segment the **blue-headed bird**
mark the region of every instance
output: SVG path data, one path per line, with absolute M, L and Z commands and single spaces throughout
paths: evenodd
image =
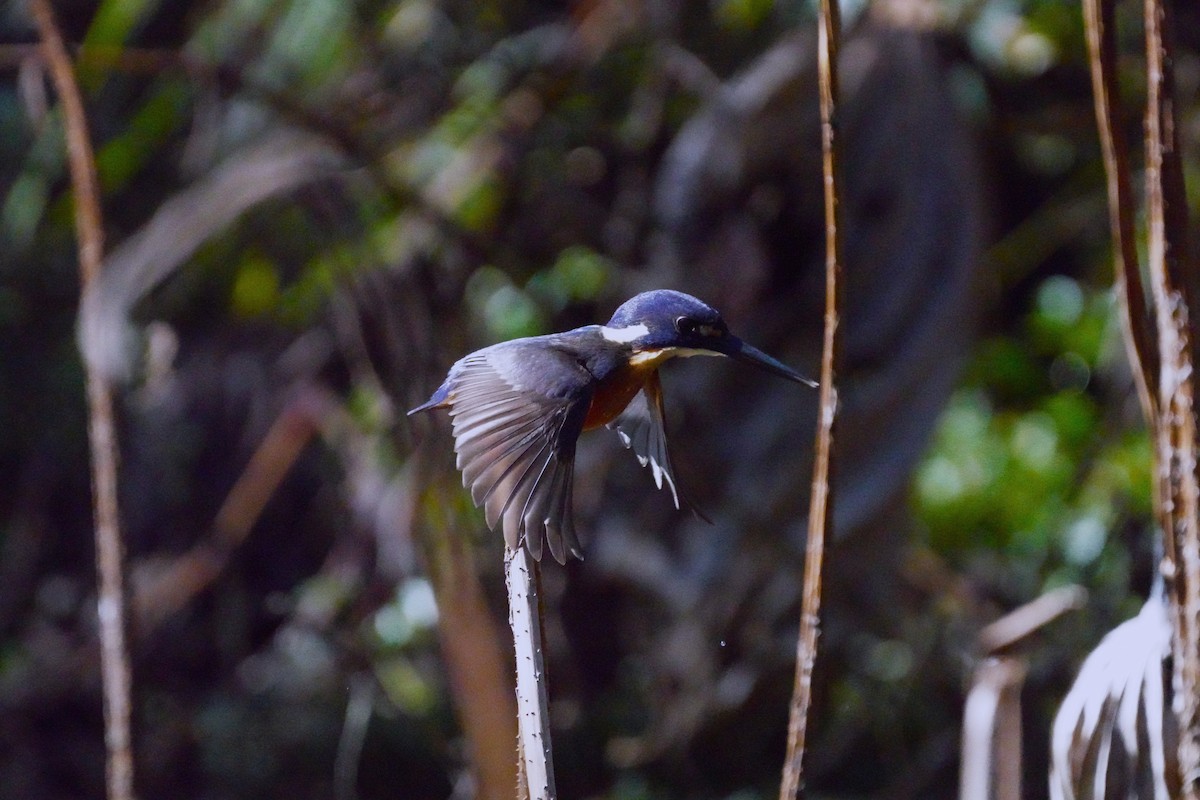
M 673 290 L 655 290 L 636 295 L 618 308 L 606 325 L 590 325 L 562 333 L 511 340 L 481 349 L 460 359 L 450 369 L 446 379 L 427 402 L 409 411 L 409 415 L 438 408 L 449 408 L 459 470 L 476 506 L 483 506 L 488 526 L 494 530 L 501 520 L 506 545 L 512 550 L 524 543 L 533 557 L 540 560 L 544 541 L 557 561 L 565 563 L 568 553 L 582 559 L 582 550 L 573 524 L 572 489 L 576 444 L 581 432 L 604 426 L 612 428 L 643 466 L 649 465 L 657 487 L 669 486 L 676 508 L 680 508 L 680 493 L 667 445 L 659 367 L 670 358 L 702 355 L 732 357 L 793 381 L 816 387 L 816 383 L 732 335 L 719 312 L 693 296 Z

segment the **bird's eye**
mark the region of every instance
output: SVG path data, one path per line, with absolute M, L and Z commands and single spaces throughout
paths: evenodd
M 687 335 L 695 334 L 697 329 L 697 322 L 694 320 L 684 316 L 681 316 L 675 320 L 675 326 L 680 333 Z

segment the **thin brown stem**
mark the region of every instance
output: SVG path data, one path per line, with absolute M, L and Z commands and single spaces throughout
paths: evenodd
M 819 632 L 822 566 L 826 539 L 831 538 L 834 518 L 832 484 L 834 472 L 833 448 L 838 402 L 836 379 L 840 369 L 840 338 L 838 334 L 842 312 L 841 235 L 839 196 L 839 142 L 837 137 L 836 114 L 838 93 L 837 66 L 840 25 L 836 0 L 821 0 L 818 23 L 818 75 L 822 139 L 825 223 L 825 262 L 826 296 L 820 396 L 808 530 L 794 687 L 789 716 L 788 740 L 780 792 L 780 800 L 791 800 L 800 794 L 808 715 L 811 703 L 812 681 Z
M 1120 123 L 1122 116 L 1116 70 L 1116 32 L 1113 0 L 1084 0 L 1083 7 L 1097 123 L 1106 175 L 1110 225 L 1114 246 L 1114 284 L 1123 327 L 1126 332 L 1125 342 L 1140 400 L 1149 425 L 1153 426 L 1157 415 L 1157 385 L 1159 361 L 1138 258 L 1134 223 L 1135 203 L 1128 157 L 1128 146 Z
M 1128 335 L 1127 345 L 1155 443 L 1155 508 L 1163 538 L 1163 571 L 1173 619 L 1174 712 L 1179 725 L 1178 774 L 1166 775 L 1173 796 L 1197 799 L 1197 779 L 1200 775 L 1200 484 L 1197 473 L 1197 425 L 1195 413 L 1195 338 L 1190 317 L 1200 295 L 1200 281 L 1191 262 L 1186 200 L 1175 117 L 1171 18 L 1164 0 L 1144 0 L 1145 43 L 1148 88 L 1145 121 L 1145 160 L 1150 314 L 1146 314 L 1146 293 L 1140 284 L 1133 235 L 1134 208 L 1124 144 L 1119 133 L 1113 0 L 1085 0 L 1084 8 L 1099 127 L 1107 174 L 1118 292 Z
M 1188 245 L 1188 219 L 1175 117 L 1171 22 L 1167 5 L 1161 0 L 1145 0 L 1144 9 L 1148 90 L 1145 121 L 1148 240 L 1149 262 L 1161 355 L 1159 402 L 1163 417 L 1155 428 L 1157 480 L 1164 489 L 1164 569 L 1173 615 L 1174 708 L 1179 726 L 1178 754 L 1182 797 L 1199 797 L 1197 781 L 1200 776 L 1200 486 L 1197 475 L 1197 429 L 1195 405 L 1195 345 L 1191 316 L 1198 293 Z
M 1145 7 L 1147 50 L 1148 92 L 1146 116 L 1147 132 L 1147 162 L 1157 167 L 1156 186 L 1151 190 L 1160 196 L 1161 226 L 1162 264 L 1174 288 L 1178 290 L 1189 308 L 1194 307 L 1200 294 L 1200 277 L 1193 268 L 1189 238 L 1189 219 L 1175 107 L 1174 42 L 1172 19 L 1169 4 L 1162 0 L 1147 0 Z M 1155 233 L 1151 230 L 1152 246 Z
M 134 762 L 132 746 L 132 686 L 128 647 L 124 546 L 120 530 L 117 491 L 118 457 L 111 386 L 105 377 L 88 367 L 86 377 L 98 582 L 98 611 L 107 759 L 107 793 L 110 800 L 131 800 L 134 796 Z M 104 243 L 99 186 L 84 108 L 71 62 L 48 0 L 31 0 L 30 4 L 40 35 L 44 55 L 63 108 L 67 151 L 75 204 L 74 208 L 81 282 L 84 291 L 100 274 Z

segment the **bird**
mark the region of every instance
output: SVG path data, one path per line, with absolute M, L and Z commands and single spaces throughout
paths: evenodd
M 468 354 L 452 365 L 445 380 L 426 402 L 407 412 L 409 416 L 441 408 L 450 411 L 457 467 L 476 507 L 483 507 L 487 526 L 494 531 L 500 523 L 507 548 L 516 552 L 523 542 L 532 558 L 541 561 L 544 542 L 557 562 L 565 565 L 568 554 L 582 560 L 583 552 L 574 526 L 572 492 L 576 445 L 581 433 L 604 426 L 615 430 L 625 447 L 632 449 L 642 466 L 649 466 L 657 488 L 669 487 L 676 508 L 681 509 L 681 495 L 669 452 L 659 368 L 672 357 L 725 356 L 749 363 L 783 378 L 814 387 L 818 384 L 731 334 L 721 314 L 703 301 L 680 291 L 661 289 L 639 293 L 619 306 L 605 325 L 590 325 L 560 333 L 508 340 Z

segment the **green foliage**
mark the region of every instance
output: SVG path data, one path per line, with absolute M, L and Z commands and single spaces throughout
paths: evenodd
M 586 247 L 572 246 L 563 250 L 549 269 L 537 272 L 530 279 L 526 287 L 532 292 L 544 298 L 555 312 L 560 312 L 572 303 L 589 303 L 599 298 L 611 280 L 616 267 L 604 256 Z
M 99 46 L 118 47 L 126 43 L 132 33 L 156 10 L 160 0 L 106 0 L 99 4 L 83 41 L 86 46 Z
M 280 278 L 274 264 L 264 257 L 248 254 L 238 269 L 233 285 L 231 303 L 233 309 L 236 313 L 247 316 L 256 316 L 271 310 L 278 304 L 280 293 Z
M 762 24 L 772 9 L 773 3 L 768 0 L 721 0 L 714 6 L 714 15 L 717 23 L 720 27 L 737 31 L 751 30 Z
M 185 112 L 192 96 L 186 86 L 176 81 L 166 81 L 152 93 L 147 101 L 129 121 L 125 131 L 107 141 L 96 151 L 96 165 L 101 186 L 105 192 L 116 193 L 127 187 L 130 181 L 145 168 L 149 159 L 178 132 L 180 126 L 185 124 Z
M 373 641 L 372 663 L 381 687 L 395 707 L 415 716 L 427 716 L 441 706 L 443 688 L 428 671 L 421 668 L 422 654 L 427 652 L 436 636 L 435 626 L 438 613 L 432 587 L 425 578 L 412 578 L 400 583 L 392 600 L 376 611 L 371 620 L 370 636 Z
M 1028 596 L 1064 582 L 1088 582 L 1097 572 L 1126 556 L 1123 542 L 1112 533 L 1132 521 L 1146 520 L 1150 509 L 1150 447 L 1145 432 L 1127 430 L 1103 410 L 1103 388 L 1095 386 L 1124 374 L 1124 351 L 1119 346 L 1115 307 L 1109 290 L 1089 287 L 1067 276 L 1055 275 L 1042 281 L 1017 336 L 990 339 L 980 348 L 967 381 L 945 412 L 932 449 L 917 476 L 914 498 L 929 544 L 955 562 L 965 564 L 983 548 L 1008 559 L 1009 574 Z

